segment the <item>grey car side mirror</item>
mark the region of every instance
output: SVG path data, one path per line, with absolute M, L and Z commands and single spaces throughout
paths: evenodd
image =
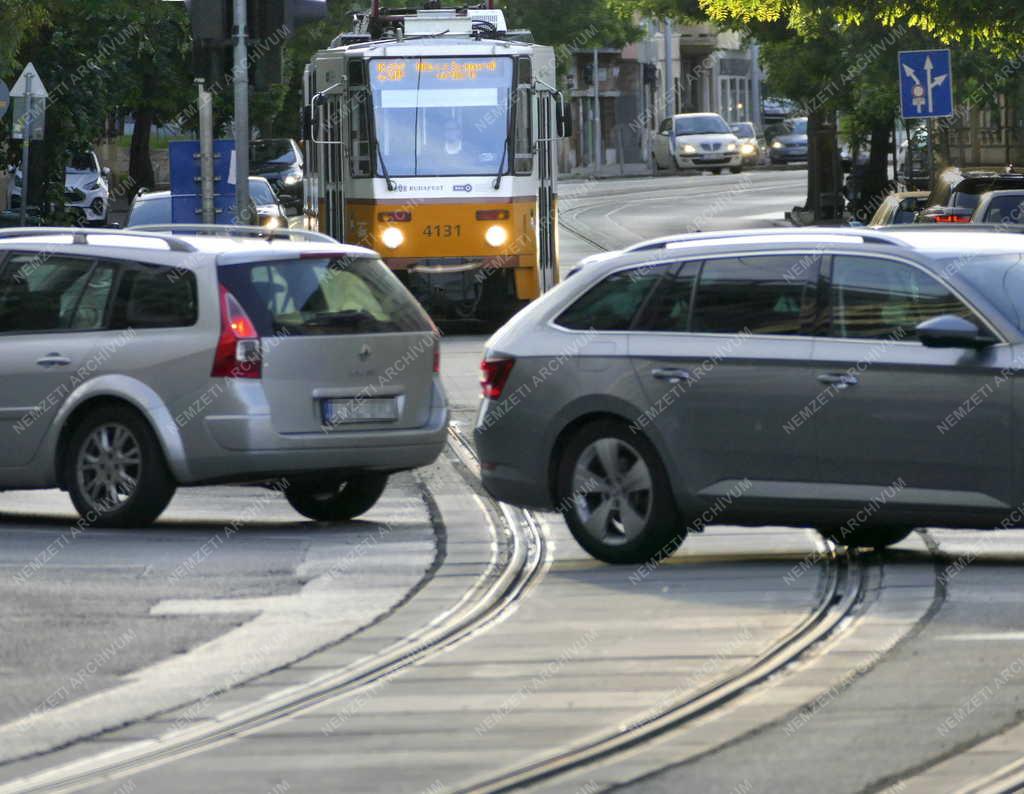
M 980 330 L 975 323 L 957 315 L 945 314 L 930 319 L 919 324 L 915 330 L 918 338 L 926 347 L 945 348 L 982 348 L 995 344 L 998 340 L 987 331 Z

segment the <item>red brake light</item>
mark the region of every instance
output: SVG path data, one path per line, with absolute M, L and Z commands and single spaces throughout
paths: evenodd
M 499 399 L 510 375 L 515 362 L 513 358 L 501 358 L 503 359 L 485 360 L 481 363 L 481 381 L 483 397 L 490 399 Z
M 243 378 L 261 378 L 262 355 L 259 335 L 253 323 L 236 298 L 221 284 L 220 289 L 221 317 L 221 333 L 217 346 L 210 377 Z
M 955 215 L 951 214 L 949 215 L 938 215 L 934 217 L 934 222 L 939 223 L 969 223 L 972 218 L 968 215 Z
M 433 352 L 433 372 L 436 374 L 440 374 L 441 370 L 441 360 L 440 339 L 436 339 L 435 346 Z

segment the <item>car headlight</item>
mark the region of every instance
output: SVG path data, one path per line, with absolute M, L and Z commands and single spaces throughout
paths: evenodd
M 737 147 L 736 143 L 728 143 L 725 148 L 727 152 L 732 152 L 736 151 Z
M 508 232 L 505 227 L 497 225 L 493 225 L 486 230 L 485 235 L 485 239 L 488 244 L 493 247 L 500 247 L 506 244 L 508 240 Z
M 290 186 L 294 185 L 300 182 L 302 178 L 301 175 L 290 174 L 285 177 L 283 181 L 285 185 Z
M 100 180 L 96 180 L 91 183 L 84 188 L 88 191 L 98 190 L 101 186 Z
M 394 227 L 387 227 L 381 232 L 380 237 L 382 243 L 389 249 L 395 249 L 402 245 L 405 239 L 405 236 L 401 229 Z
M 751 154 L 755 153 L 756 149 L 754 145 L 750 143 L 744 143 L 741 147 L 741 154 Z
M 681 153 L 689 155 L 696 154 L 698 150 L 694 145 L 690 144 L 683 144 L 681 148 Z
M 771 148 L 776 149 L 780 149 L 784 147 L 784 144 L 781 142 L 776 140 L 772 142 L 771 147 Z
M 264 220 L 262 224 L 264 228 L 273 229 L 280 228 L 281 224 L 280 218 L 276 216 L 271 216 Z

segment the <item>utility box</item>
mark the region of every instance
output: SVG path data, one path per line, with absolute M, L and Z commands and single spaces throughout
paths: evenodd
M 0 212 L 10 208 L 10 194 L 11 176 L 7 173 L 0 173 Z

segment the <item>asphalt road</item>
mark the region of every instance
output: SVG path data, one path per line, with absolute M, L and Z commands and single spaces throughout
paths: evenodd
M 474 487 L 464 462 L 450 451 L 432 468 L 398 477 L 366 520 L 338 526 L 303 521 L 279 496 L 255 489 L 211 488 L 181 492 L 158 525 L 146 532 L 72 531 L 73 515 L 65 497 L 54 492 L 0 494 L 0 793 L 23 789 L 6 783 L 208 729 L 368 661 L 474 603 L 512 554 L 499 510 Z M 349 689 L 205 750 L 130 769 L 88 790 L 115 792 L 455 791 L 651 718 L 668 703 L 712 690 L 768 653 L 826 604 L 831 569 L 816 533 L 805 529 L 714 527 L 690 537 L 669 563 L 649 572 L 598 565 L 576 546 L 557 514 L 540 516 L 544 558 L 502 617 L 366 689 Z M 864 585 L 835 630 L 736 698 L 629 749 L 553 778 L 536 787 L 541 791 L 766 792 L 951 791 L 1024 756 L 1024 625 L 1017 606 L 1024 533 L 927 532 L 911 536 L 890 553 L 863 556 Z M 802 202 L 805 172 L 793 170 L 562 184 L 562 268 L 590 253 L 674 232 L 780 225 L 785 211 Z M 468 433 L 475 414 L 483 337 L 454 336 L 443 343 L 442 366 L 456 427 Z

